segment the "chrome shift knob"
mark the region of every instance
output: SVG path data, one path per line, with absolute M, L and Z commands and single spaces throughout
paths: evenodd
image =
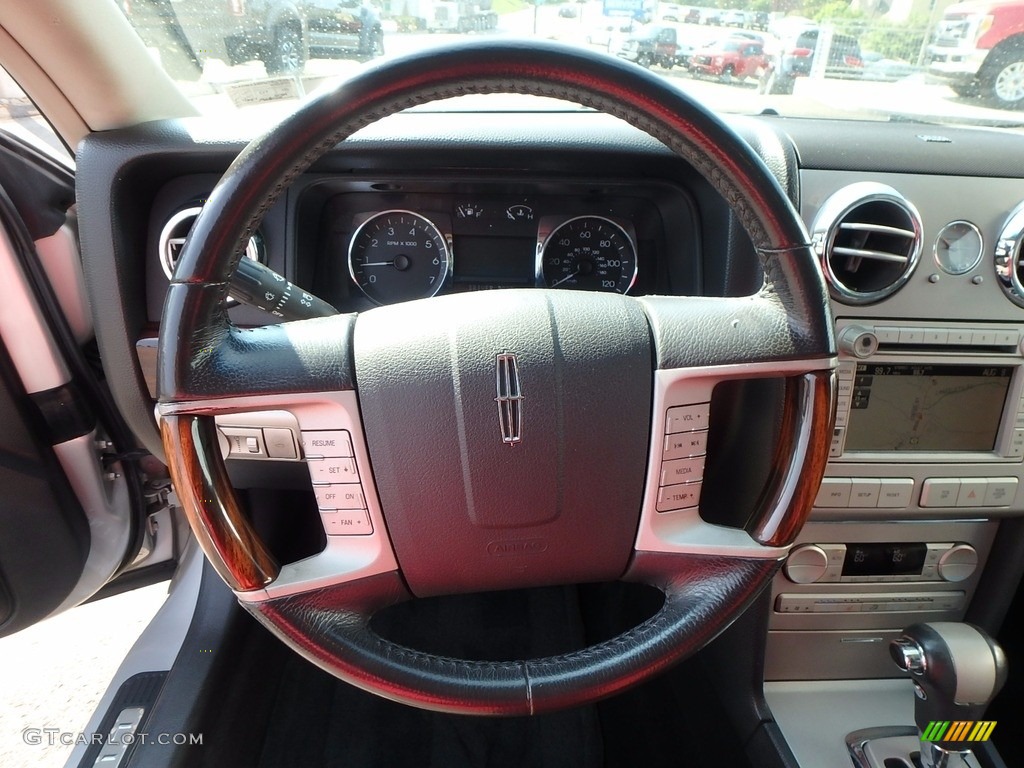
M 912 625 L 890 644 L 890 654 L 898 666 L 911 674 L 916 696 L 915 721 L 922 740 L 922 757 L 926 765 L 937 766 L 946 763 L 944 755 L 960 752 L 969 747 L 959 736 L 942 728 L 940 724 L 979 720 L 1005 682 L 1007 674 L 1006 658 L 1000 646 L 984 632 L 969 624 L 954 622 L 938 622 Z

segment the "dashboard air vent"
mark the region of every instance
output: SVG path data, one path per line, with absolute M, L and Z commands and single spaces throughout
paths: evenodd
M 1022 243 L 1024 239 L 1024 201 L 1011 212 L 999 233 L 995 249 L 995 269 L 998 281 L 1007 297 L 1017 305 L 1024 307 L 1024 264 L 1021 257 Z
M 892 295 L 908 281 L 920 258 L 922 247 L 922 225 L 920 217 L 914 206 L 892 187 L 871 182 L 862 182 L 845 187 L 828 198 L 819 210 L 812 226 L 812 243 L 821 261 L 834 298 L 846 304 L 871 304 Z
M 160 262 L 164 273 L 169 281 L 172 276 L 183 246 L 192 227 L 201 210 L 200 206 L 194 206 L 177 211 L 164 225 L 159 236 L 158 247 Z M 261 238 L 258 233 L 250 239 L 245 252 L 246 257 L 259 262 L 265 262 Z

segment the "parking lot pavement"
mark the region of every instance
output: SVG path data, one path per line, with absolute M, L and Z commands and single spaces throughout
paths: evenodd
M 167 582 L 78 607 L 7 638 L 0 639 L 0 767 L 56 768 L 63 765 L 73 747 L 73 739 L 84 727 L 121 661 L 166 598 Z

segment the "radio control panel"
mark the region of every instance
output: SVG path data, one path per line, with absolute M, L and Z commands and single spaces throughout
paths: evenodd
M 1024 455 L 1024 356 L 1022 352 L 1023 326 L 1004 324 L 939 323 L 838 318 L 837 323 L 839 350 L 836 421 L 830 451 L 832 462 L 1020 462 Z

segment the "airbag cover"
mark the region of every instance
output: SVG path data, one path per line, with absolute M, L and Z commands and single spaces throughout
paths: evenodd
M 619 578 L 626 571 L 641 507 L 650 425 L 653 356 L 647 319 L 637 302 L 623 296 L 542 290 L 513 290 L 457 295 L 375 309 L 358 317 L 354 337 L 356 381 L 374 476 L 392 542 L 410 589 L 418 596 Z M 514 355 L 518 387 L 498 388 L 498 376 L 511 376 L 508 360 Z M 517 432 L 498 412 L 521 407 L 521 425 Z

